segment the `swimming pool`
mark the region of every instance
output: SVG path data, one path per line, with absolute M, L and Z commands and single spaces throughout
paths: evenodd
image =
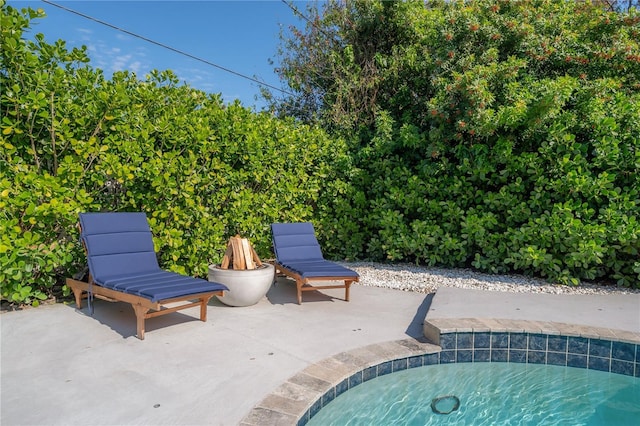
M 640 333 L 591 327 L 585 327 L 561 323 L 543 323 L 509 320 L 490 320 L 490 329 L 470 329 L 467 319 L 446 319 L 436 323 L 427 323 L 439 332 L 436 337 L 425 328 L 426 342 L 413 338 L 377 343 L 339 353 L 311 364 L 284 382 L 257 404 L 245 417 L 242 423 L 259 425 L 266 424 L 294 424 L 304 426 L 319 412 L 339 396 L 375 378 L 422 367 L 455 364 L 503 364 L 507 363 L 555 366 L 612 373 L 640 380 Z
M 412 354 L 405 357 L 398 352 L 399 356 L 380 363 L 356 361 L 368 358 L 364 354 L 369 352 L 386 353 L 388 348 L 374 347 L 336 356 L 328 365 L 338 365 L 345 364 L 354 366 L 348 376 L 340 380 L 330 379 L 331 383 L 323 387 L 321 397 L 309 401 L 306 410 L 297 415 L 298 425 L 305 425 L 321 410 L 339 396 L 363 383 L 381 376 L 422 367 L 452 364 L 504 364 L 509 363 L 553 366 L 611 373 L 640 380 L 640 340 L 634 335 L 626 341 L 604 339 L 599 336 L 612 333 L 605 329 L 603 333 L 591 333 L 594 337 L 514 331 L 480 331 L 452 330 L 438 334 L 439 346 L 425 347 L 422 355 L 418 354 L 419 348 L 415 347 L 408 341 L 398 341 L 398 347 L 407 346 Z M 557 331 L 563 331 L 561 323 Z M 356 365 L 363 365 L 359 369 Z M 313 370 L 310 375 L 316 374 Z
M 443 364 L 413 368 L 377 377 L 352 388 L 329 402 L 309 420 L 308 425 L 438 425 L 442 424 L 477 425 L 511 424 L 526 425 L 609 425 L 635 425 L 640 415 L 640 378 L 594 370 L 539 364 L 507 363 L 480 363 Z M 432 401 L 440 396 L 454 395 L 460 402 L 459 408 L 449 414 L 437 414 L 432 408 Z M 435 408 L 446 412 L 455 407 L 443 400 L 440 407 L 436 403 Z

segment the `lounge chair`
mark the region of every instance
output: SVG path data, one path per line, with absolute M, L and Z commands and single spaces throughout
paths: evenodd
M 359 281 L 359 275 L 354 271 L 329 260 L 324 259 L 320 246 L 316 238 L 313 223 L 305 222 L 298 223 L 275 223 L 271 225 L 273 248 L 276 258 L 275 265 L 276 271 L 296 280 L 298 305 L 302 303 L 302 292 L 320 289 L 345 288 L 345 300 L 349 302 L 349 292 L 351 283 Z M 317 281 L 345 281 L 342 285 L 311 285 Z
M 191 307 L 200 306 L 200 320 L 206 321 L 208 301 L 215 295 L 223 295 L 223 291 L 228 289 L 222 284 L 208 281 L 163 270 L 158 265 L 150 228 L 145 213 L 131 212 L 112 213 L 83 213 L 79 214 L 81 238 L 87 255 L 89 271 L 88 281 L 83 281 L 68 277 L 66 283 L 73 291 L 77 308 L 81 309 L 81 299 L 86 295 L 89 299 L 89 303 L 94 296 L 103 300 L 125 302 L 132 305 L 137 319 L 137 337 L 143 341 L 145 329 L 145 319 L 167 314 Z

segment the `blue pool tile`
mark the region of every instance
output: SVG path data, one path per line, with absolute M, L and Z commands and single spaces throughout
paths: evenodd
M 622 361 L 613 359 L 611 361 L 611 372 L 614 373 L 621 374 L 629 376 L 634 376 L 634 363 L 626 361 Z
M 332 388 L 326 392 L 325 393 L 322 397 L 322 404 L 323 408 L 325 406 L 332 401 L 336 397 L 335 392 L 335 388 Z
M 588 361 L 588 369 L 590 369 L 602 371 L 609 371 L 610 369 L 610 358 L 604 358 L 593 356 L 589 356 Z
M 473 347 L 473 333 L 457 333 L 457 345 L 456 347 L 458 350 L 463 349 L 472 349 Z
M 392 368 L 393 372 L 404 370 L 408 369 L 408 362 L 407 358 L 401 358 L 403 359 L 394 360 L 392 363 Z
M 413 356 L 409 358 L 408 359 L 408 368 L 414 368 L 423 366 L 423 362 L 424 356 Z
M 471 350 L 458 350 L 457 353 L 456 358 L 456 362 L 472 362 L 473 360 L 473 351 Z
M 548 351 L 555 352 L 560 352 L 564 353 L 567 352 L 568 342 L 568 338 L 565 336 L 548 335 Z
M 321 399 L 319 399 L 313 404 L 309 410 L 309 416 L 310 418 L 317 414 L 317 413 L 322 407 L 321 403 Z
M 440 363 L 440 353 L 433 353 L 431 354 L 425 354 L 423 357 L 423 364 L 424 366 L 431 365 L 435 365 Z
M 528 363 L 533 364 L 545 364 L 546 362 L 546 358 L 547 352 L 545 351 L 534 351 L 530 350 L 529 352 L 528 350 Z
M 388 361 L 378 365 L 378 376 L 382 376 L 388 374 L 392 372 L 392 361 Z
M 373 367 L 369 367 L 364 370 L 363 369 L 362 376 L 363 382 L 366 381 L 376 378 L 378 374 L 377 373 L 377 366 L 371 366 Z
M 298 426 L 306 426 L 310 418 L 309 415 L 309 410 L 307 410 L 302 417 L 298 420 L 297 425 Z
M 612 347 L 612 359 L 635 362 L 636 347 L 637 345 L 631 343 L 619 342 L 613 342 Z
M 361 384 L 363 380 L 362 375 L 362 371 L 360 371 L 356 373 L 349 377 L 349 388 L 352 388 Z
M 453 333 L 440 335 L 443 351 L 384 362 L 376 366 L 369 367 L 347 378 L 321 396 L 302 416 L 296 424 L 304 426 L 323 407 L 351 388 L 373 378 L 393 372 L 421 366 L 462 362 L 506 362 L 540 364 L 546 364 L 598 370 L 640 378 L 640 345 L 636 344 L 578 337 L 537 334 L 511 333 L 484 333 Z M 445 346 L 454 346 L 446 351 Z
M 487 332 L 483 332 L 481 333 L 476 333 L 474 336 L 474 349 L 488 349 L 490 348 L 491 338 L 491 334 Z
M 490 360 L 490 350 L 486 349 L 475 349 L 473 353 L 473 362 L 489 362 Z
M 491 356 L 491 362 L 507 362 L 508 360 L 508 350 L 504 349 L 493 349 L 492 348 L 490 358 Z
M 547 351 L 547 335 L 541 334 L 530 334 L 529 338 L 528 349 L 535 351 Z
M 507 349 L 509 346 L 509 337 L 508 333 L 492 333 L 491 338 L 491 348 L 494 349 Z
M 547 352 L 547 364 L 554 365 L 562 366 L 566 366 L 567 362 L 567 354 L 564 352 Z
M 528 337 L 527 334 L 521 333 L 511 333 L 510 336 L 510 346 L 509 344 L 510 349 L 517 349 L 526 350 L 527 348 Z
M 509 352 L 509 362 L 518 363 L 526 363 L 527 361 L 527 353 L 525 350 L 511 349 Z
M 587 355 L 571 354 L 571 353 L 567 355 L 567 367 L 583 368 L 587 368 Z
M 573 354 L 588 355 L 588 349 L 589 339 L 581 337 L 568 337 L 568 352 Z
M 456 347 L 456 333 L 449 333 L 445 334 L 441 334 L 440 337 L 440 345 L 443 350 L 454 350 Z
M 441 351 L 440 354 L 440 362 L 441 364 L 454 363 L 456 362 L 456 351 L 453 351 L 449 350 L 447 351 Z
M 596 339 L 590 339 L 589 346 L 589 355 L 592 356 L 606 358 L 611 358 L 611 352 L 612 342 L 604 340 Z
M 345 392 L 349 389 L 348 386 L 348 379 L 345 379 L 339 383 L 335 388 L 335 396 L 337 397 Z

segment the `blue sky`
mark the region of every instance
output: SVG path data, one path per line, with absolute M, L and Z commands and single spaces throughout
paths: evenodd
M 51 0 L 52 2 L 215 64 L 277 87 L 282 87 L 269 59 L 276 60 L 280 28 L 294 25 L 302 29 L 306 23 L 294 14 L 293 10 L 280 0 L 136 1 L 95 0 L 91 1 L 65 1 Z M 87 45 L 92 67 L 102 69 L 109 78 L 114 71 L 127 70 L 135 72 L 139 79 L 153 69 L 174 71 L 180 80 L 195 88 L 211 93 L 221 93 L 225 103 L 239 98 L 243 105 L 260 109 L 265 104 L 255 97 L 259 95 L 259 84 L 143 40 L 39 0 L 9 0 L 8 4 L 16 8 L 43 8 L 48 17 L 32 21 L 32 33 L 43 33 L 50 44 L 59 39 L 65 40 L 69 48 Z M 293 5 L 301 12 L 305 13 L 306 1 L 293 1 Z

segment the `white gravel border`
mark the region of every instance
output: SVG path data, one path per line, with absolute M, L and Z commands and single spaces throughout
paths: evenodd
M 583 281 L 579 286 L 552 284 L 545 280 L 518 275 L 495 275 L 478 272 L 468 269 L 451 269 L 424 267 L 408 264 L 389 264 L 370 262 L 341 262 L 342 265 L 358 272 L 360 276 L 360 285 L 382 287 L 424 293 L 433 293 L 440 287 L 456 287 L 460 288 L 522 293 L 575 294 L 640 294 L 640 289 L 630 289 L 621 287 L 597 285 Z

